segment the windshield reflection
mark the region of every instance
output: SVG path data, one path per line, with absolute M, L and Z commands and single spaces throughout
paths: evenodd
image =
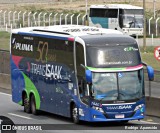
M 92 95 L 94 99 L 105 101 L 108 100 L 130 100 L 140 98 L 144 95 L 144 87 L 143 82 L 144 84 L 143 74 L 143 70 L 140 70 L 136 71 L 129 72 L 111 73 L 93 73 L 92 91 L 93 93 Z
M 126 28 L 143 28 L 143 16 L 141 15 L 123 15 L 123 27 Z

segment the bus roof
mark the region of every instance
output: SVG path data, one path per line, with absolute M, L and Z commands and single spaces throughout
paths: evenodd
M 125 45 L 129 46 L 127 45 L 137 45 L 137 44 L 136 40 L 132 37 L 127 35 L 118 35 L 118 34 L 113 36 L 111 33 L 111 35 L 107 34 L 105 35 L 95 35 L 83 36 L 81 37 L 84 41 L 87 47 L 88 46 L 114 46 Z M 98 38 L 100 39 L 97 39 Z
M 105 45 L 105 46 L 109 44 L 119 44 L 123 45 L 136 44 L 136 40 L 131 37 L 127 35 L 125 35 L 121 32 L 116 30 L 110 29 L 99 28 L 87 26 L 75 25 L 54 25 L 56 26 L 37 27 L 32 27 L 16 29 L 12 30 L 12 33 L 15 34 L 19 34 L 25 36 L 32 36 L 50 38 L 54 38 L 56 39 L 74 41 L 74 40 L 82 44 L 87 46 L 96 45 L 101 45 L 99 46 Z
M 108 4 L 106 5 L 91 5 L 90 8 L 100 8 L 104 9 L 102 8 L 107 9 L 105 8 L 114 9 L 144 9 L 142 7 L 130 5 L 128 4 Z
M 54 35 L 59 36 L 70 36 L 72 37 L 83 36 L 95 34 L 118 34 L 122 35 L 123 33 L 119 31 L 110 29 L 106 29 L 93 27 L 88 26 L 76 25 L 57 25 L 53 26 L 39 27 L 32 27 L 16 29 L 12 30 L 12 33 L 18 34 L 19 33 L 36 34 Z
M 62 36 L 68 37 L 66 36 L 72 37 L 83 36 L 87 35 L 102 34 L 124 34 L 121 32 L 116 30 L 108 29 L 99 28 L 87 26 L 77 25 L 56 25 L 54 26 L 38 27 L 31 27 L 16 29 L 12 30 L 12 33 L 18 34 L 22 33 L 33 34 L 43 34 L 53 36 L 51 35 Z

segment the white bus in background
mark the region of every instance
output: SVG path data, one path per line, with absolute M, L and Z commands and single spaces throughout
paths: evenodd
M 89 25 L 99 27 L 113 29 L 118 30 L 124 33 L 125 34 L 132 36 L 137 36 L 135 35 L 142 36 L 143 36 L 143 17 L 144 11 L 142 7 L 134 6 L 126 4 L 110 4 L 106 5 L 91 5 L 90 9 L 89 18 Z

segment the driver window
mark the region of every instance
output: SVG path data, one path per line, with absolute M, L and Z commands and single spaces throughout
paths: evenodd
M 121 13 L 119 16 L 119 24 L 120 28 L 123 28 L 123 17 Z
M 77 71 L 78 83 L 80 96 L 83 97 L 85 94 L 85 87 L 86 89 L 85 85 L 86 87 L 85 82 L 85 70 L 81 65 L 81 64 L 85 65 L 84 56 L 84 49 L 82 45 L 83 44 L 77 43 L 76 44 L 76 65 Z
M 122 10 L 120 8 L 119 13 L 119 24 L 120 28 L 123 28 L 123 19 Z

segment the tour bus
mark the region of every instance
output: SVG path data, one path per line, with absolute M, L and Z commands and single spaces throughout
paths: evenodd
M 142 62 L 138 46 L 135 39 L 127 35 L 123 35 L 120 31 L 86 26 L 66 25 L 62 25 L 60 26 L 38 27 L 33 27 L 16 29 L 12 31 L 10 49 L 11 53 L 11 75 L 12 97 L 13 102 L 17 103 L 20 105 L 24 106 L 24 111 L 28 113 L 32 113 L 36 115 L 40 110 L 60 115 L 67 117 L 71 117 L 74 123 L 78 123 L 80 120 L 92 122 L 112 121 L 127 122 L 130 120 L 140 120 L 144 118 L 145 108 L 145 97 L 144 74 L 144 67 L 147 68 L 149 80 L 153 80 L 154 76 L 154 69 Z
M 90 9 L 89 20 L 89 25 L 92 26 L 100 27 L 104 28 L 115 29 L 120 31 L 127 35 L 134 36 L 134 38 L 137 34 L 139 36 L 143 36 L 143 13 L 144 15 L 143 8 L 141 7 L 124 4 L 109 4 L 107 5 L 91 5 Z

